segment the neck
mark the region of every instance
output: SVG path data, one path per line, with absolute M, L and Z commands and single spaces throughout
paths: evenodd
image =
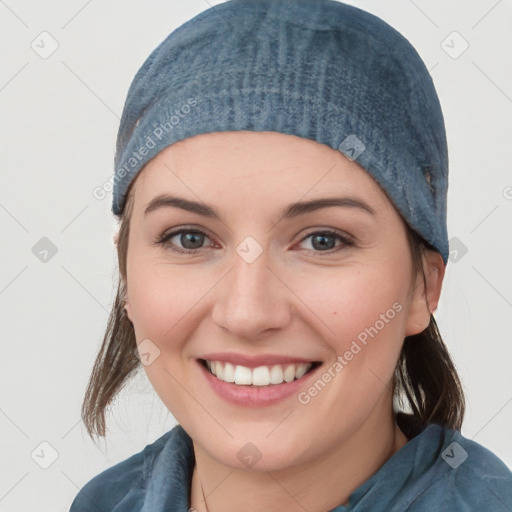
M 193 473 L 191 492 L 191 507 L 199 512 L 233 512 L 246 509 L 255 512 L 283 509 L 292 512 L 322 512 L 348 503 L 349 495 L 369 478 L 397 451 L 409 441 L 396 425 L 391 409 L 384 418 L 376 409 L 362 426 L 336 447 L 312 461 L 273 471 L 254 471 L 234 469 L 226 466 L 213 459 L 199 446 L 194 443 L 196 463 Z M 203 492 L 206 499 L 206 505 L 203 498 Z

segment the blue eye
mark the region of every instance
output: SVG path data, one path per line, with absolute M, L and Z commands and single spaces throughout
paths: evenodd
M 199 230 L 181 229 L 170 233 L 166 233 L 157 239 L 157 243 L 168 247 L 171 251 L 179 253 L 186 253 L 191 254 L 196 252 L 201 248 L 206 238 L 209 239 L 205 233 Z M 182 245 L 181 249 L 176 243 L 171 241 L 174 237 L 179 237 L 178 241 Z
M 203 231 L 196 229 L 191 229 L 183 228 L 178 230 L 162 234 L 156 241 L 157 244 L 161 245 L 175 253 L 186 254 L 194 254 L 204 247 L 205 240 L 211 240 Z M 351 247 L 355 243 L 349 238 L 334 231 L 325 230 L 313 232 L 309 234 L 300 241 L 300 244 L 311 238 L 311 248 L 306 249 L 319 253 L 329 253 L 336 252 L 344 247 Z M 176 241 L 172 241 L 175 237 Z
M 311 233 L 302 239 L 301 243 L 311 238 L 311 245 L 315 252 L 337 252 L 332 250 L 341 245 L 336 246 L 336 241 L 340 241 L 342 246 L 350 247 L 354 245 L 353 241 L 347 237 L 340 234 L 334 231 L 318 231 Z

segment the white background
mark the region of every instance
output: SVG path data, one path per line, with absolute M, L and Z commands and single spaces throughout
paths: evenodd
M 80 419 L 80 406 L 96 352 L 101 341 L 114 293 L 116 262 L 112 238 L 116 224 L 110 211 L 111 199 L 95 200 L 91 191 L 112 176 L 116 132 L 131 79 L 150 52 L 176 27 L 210 6 L 205 0 L 110 0 L 28 1 L 4 0 L 0 2 L 0 34 L 4 56 L 0 77 L 2 187 L 0 193 L 1 250 L 0 303 L 2 317 L 1 392 L 0 400 L 1 454 L 0 511 L 65 511 L 83 484 L 102 470 L 135 453 L 176 424 L 142 373 L 121 393 L 110 416 L 108 441 L 95 446 L 86 434 Z M 462 433 L 490 449 L 512 468 L 510 433 L 512 422 L 512 172 L 512 58 L 512 0 L 361 0 L 349 2 L 380 16 L 412 41 L 431 72 L 443 106 L 449 139 L 450 161 L 448 228 L 452 248 L 466 246 L 467 253 L 453 253 L 447 269 L 437 321 L 463 380 L 468 402 Z M 31 48 L 32 41 L 42 46 L 40 33 L 46 30 L 58 44 L 57 50 L 45 60 Z M 44 263 L 31 250 L 42 237 L 50 238 L 58 252 Z M 42 469 L 30 456 L 35 449 L 40 463 L 51 462 L 52 448 L 58 456 L 49 469 Z M 456 59 L 452 57 L 463 49 L 466 40 L 470 47 Z

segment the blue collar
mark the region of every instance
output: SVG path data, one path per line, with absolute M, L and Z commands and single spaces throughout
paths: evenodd
M 436 424 L 432 424 L 411 440 L 386 461 L 382 467 L 351 494 L 348 507 L 339 505 L 331 512 L 362 511 L 382 512 L 391 510 L 391 506 L 396 504 L 397 500 L 404 504 L 417 496 L 431 483 L 433 478 L 439 478 L 451 468 L 440 456 L 443 446 L 448 443 L 450 436 L 443 435 L 448 432 L 456 434 L 453 430 L 444 428 Z M 144 450 L 144 461 L 143 478 L 145 486 L 144 512 L 163 512 L 168 509 L 177 512 L 187 512 L 189 508 L 189 496 L 195 460 L 192 440 L 181 426 L 178 425 Z M 404 493 L 404 482 L 407 482 L 407 492 Z

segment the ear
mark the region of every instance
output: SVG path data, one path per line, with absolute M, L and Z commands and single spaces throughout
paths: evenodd
M 113 236 L 113 241 L 116 247 L 118 245 L 119 235 L 119 231 L 117 231 Z
M 131 323 L 132 322 L 133 324 L 132 316 L 132 312 L 131 305 L 129 301 L 130 300 L 125 300 L 124 304 L 124 308 L 127 316 Z
M 425 283 L 423 278 L 423 274 L 420 270 L 416 279 L 412 295 L 406 327 L 406 336 L 417 334 L 426 329 L 429 324 L 431 315 L 437 308 L 438 304 L 445 272 L 445 266 L 442 257 L 438 252 L 430 250 L 425 250 L 423 257 L 423 266 L 425 277 Z
M 132 308 L 128 293 L 126 284 L 125 279 L 121 277 L 121 278 L 123 282 L 123 286 L 122 287 L 124 291 L 124 295 L 123 306 L 124 312 L 130 321 L 130 322 L 134 323 L 133 322 L 132 316 L 133 318 Z

